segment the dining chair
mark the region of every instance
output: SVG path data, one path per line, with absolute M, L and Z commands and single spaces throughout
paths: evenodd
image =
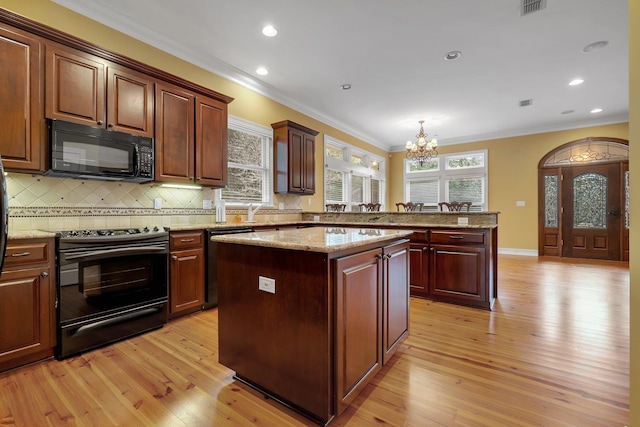
M 346 204 L 326 204 L 326 207 L 327 211 L 332 212 L 344 212 L 346 208 Z
M 401 206 L 403 210 L 403 211 L 410 212 L 417 211 L 421 211 L 424 205 L 425 204 L 420 202 L 420 203 L 407 202 L 405 203 L 396 203 L 397 211 L 400 211 Z
M 463 211 L 469 211 L 472 204 L 472 202 L 461 202 L 454 201 L 450 202 L 439 202 L 438 204 L 440 211 L 444 211 L 444 207 L 446 207 L 448 211 L 458 212 Z

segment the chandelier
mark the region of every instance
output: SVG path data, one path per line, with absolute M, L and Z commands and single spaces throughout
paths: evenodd
M 415 142 L 408 141 L 406 145 L 406 157 L 416 163 L 422 166 L 433 157 L 437 156 L 437 141 L 435 137 L 428 141 L 427 140 L 427 136 L 424 131 L 423 126 L 424 120 L 420 120 L 420 132 L 416 135 L 417 141 Z

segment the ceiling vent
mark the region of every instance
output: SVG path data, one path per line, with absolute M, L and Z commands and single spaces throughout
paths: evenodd
M 520 107 L 524 107 L 532 105 L 532 99 L 526 99 L 528 100 L 523 100 L 519 101 L 519 105 Z
M 520 0 L 521 4 L 521 16 L 524 16 L 545 9 L 547 1 L 545 0 Z

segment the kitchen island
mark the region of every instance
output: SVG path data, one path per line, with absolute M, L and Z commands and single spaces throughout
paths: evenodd
M 391 357 L 409 333 L 409 231 L 368 228 L 324 227 L 311 227 L 211 237 L 218 244 L 219 316 L 219 362 L 236 371 L 235 378 L 253 387 L 320 424 L 327 424 L 344 410 Z

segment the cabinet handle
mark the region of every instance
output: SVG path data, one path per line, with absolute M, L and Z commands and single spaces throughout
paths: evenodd
M 114 124 L 113 123 L 109 123 L 107 126 L 107 127 L 112 128 L 114 127 Z
M 454 239 L 459 240 L 464 239 L 464 236 L 456 235 L 450 235 L 449 237 L 450 239 Z
M 178 259 L 177 256 L 173 255 L 171 256 L 172 260 L 177 260 Z
M 434 248 L 432 247 L 431 247 L 428 249 L 432 252 L 434 252 Z
M 428 247 L 423 247 L 422 251 L 425 251 L 429 249 Z
M 191 238 L 193 239 L 183 239 L 179 240 L 183 243 L 192 242 L 196 239 Z
M 43 278 L 45 278 L 49 276 L 49 273 L 47 272 L 41 272 L 40 276 Z
M 5 255 L 5 257 L 11 256 L 12 257 L 22 257 L 29 256 L 30 254 L 30 252 L 25 252 L 21 253 L 15 253 L 10 255 L 8 254 Z
M 97 124 L 100 125 L 104 124 L 104 121 L 103 120 L 99 120 L 98 119 Z

